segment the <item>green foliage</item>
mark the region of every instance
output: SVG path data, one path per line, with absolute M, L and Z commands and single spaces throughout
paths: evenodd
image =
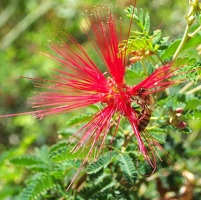
M 50 153 L 50 159 L 55 162 L 61 162 L 71 160 L 80 159 L 84 159 L 88 153 L 89 149 L 89 147 L 87 147 L 82 150 L 77 151 L 72 153 L 73 146 L 69 144 L 66 143 L 66 141 L 62 141 L 62 142 L 55 145 L 53 145 L 53 146 Z
M 175 40 L 170 44 L 169 44 L 167 48 L 162 52 L 160 57 L 162 58 L 160 59 L 166 60 L 164 59 L 169 59 L 170 61 L 170 57 L 171 58 L 178 47 L 181 41 L 181 39 L 177 39 Z
M 117 152 L 113 151 L 109 152 L 107 152 L 107 153 L 101 156 L 100 157 L 97 161 L 94 162 L 89 165 L 88 165 L 87 169 L 87 173 L 90 174 L 96 173 L 102 169 L 103 168 L 107 167 L 116 157 L 118 155 Z
M 64 160 L 69 159 L 69 155 L 73 155 L 69 152 L 70 150 L 69 145 L 68 147 L 65 141 L 64 141 L 60 143 L 58 143 L 51 148 L 50 155 L 50 159 L 53 161 L 57 162 L 66 161 Z M 77 157 L 74 157 L 70 159 L 74 159 Z
M 125 154 L 121 156 L 120 157 L 120 167 L 122 171 L 124 178 L 130 183 L 135 183 L 137 176 L 136 169 L 132 160 L 130 156 L 126 154 Z
M 10 162 L 16 165 L 18 165 L 22 167 L 31 167 L 29 166 L 40 164 L 38 165 L 45 163 L 42 160 L 35 156 L 31 155 L 21 155 L 23 156 L 12 158 L 10 161 Z
M 161 38 L 161 30 L 158 29 L 154 31 L 153 32 L 152 34 L 148 33 L 150 32 L 150 18 L 148 13 L 144 14 L 143 8 L 138 11 L 138 9 L 131 6 L 126 9 L 127 16 L 133 20 L 141 30 L 139 31 L 132 31 L 132 34 L 129 39 L 122 42 L 119 46 L 120 52 L 126 53 L 124 54 L 127 55 L 132 55 L 132 59 L 131 57 L 132 62 L 137 62 L 135 61 L 141 60 L 148 56 L 150 56 L 154 54 L 160 49 L 167 48 L 163 45 L 167 42 L 168 38 L 168 37 Z
M 92 113 L 85 113 L 74 117 L 67 122 L 66 124 L 67 126 L 71 126 L 75 125 L 79 123 L 83 123 L 89 121 L 89 120 L 92 116 Z
M 197 62 L 193 62 L 192 65 L 190 61 L 188 61 L 186 65 L 183 66 L 180 70 L 181 73 L 179 74 L 181 74 L 179 78 L 182 79 L 187 79 L 195 83 L 197 83 L 198 78 L 199 78 L 198 70 L 200 70 L 201 64 Z
M 186 104 L 185 108 L 184 109 L 189 112 L 196 109 L 199 109 L 201 105 L 201 99 L 199 98 L 194 97 L 194 98 L 189 99 L 187 103 Z
M 153 68 L 154 68 L 153 64 L 146 61 L 142 64 L 141 62 L 137 62 L 133 64 L 126 70 L 125 77 L 126 84 L 128 84 L 130 86 L 136 85 L 137 84 L 143 80 L 146 76 L 145 72 L 143 71 L 143 67 L 145 64 L 147 72 L 151 74 L 153 72 Z
M 161 128 L 152 128 L 152 127 L 149 129 L 147 129 L 153 138 L 161 144 L 165 143 L 166 137 L 165 131 Z
M 19 199 L 24 200 L 31 200 L 40 199 L 41 195 L 42 195 L 53 188 L 56 184 L 54 180 L 53 180 L 51 176 L 45 173 L 40 173 L 42 174 L 37 174 L 31 182 L 27 186 L 22 192 L 19 197 Z
M 12 158 L 10 161 L 10 162 L 16 165 L 21 167 L 25 167 L 34 171 L 43 172 L 43 171 L 47 171 L 48 167 L 46 163 L 39 158 L 35 156 L 27 155 L 21 155 L 23 156 Z
M 129 69 L 126 71 L 125 80 L 126 78 L 126 83 L 129 85 L 134 85 L 142 80 L 142 78 L 143 74 L 138 73 L 131 69 Z
M 112 181 L 111 177 L 105 177 L 93 185 L 93 187 L 88 187 L 82 190 L 80 194 L 81 194 L 81 195 L 84 199 L 88 198 L 86 199 L 102 199 L 107 196 L 107 195 L 106 191 L 107 193 L 108 188 L 110 188 L 115 185 L 114 184 Z
M 140 26 L 141 30 L 147 33 L 149 32 L 150 28 L 150 17 L 148 11 L 144 16 L 144 12 L 143 9 L 139 9 L 139 10 L 136 8 L 132 6 L 131 6 L 127 8 L 126 9 L 127 17 L 131 18 L 129 19 L 134 19 L 134 20 L 138 26 L 139 28 Z

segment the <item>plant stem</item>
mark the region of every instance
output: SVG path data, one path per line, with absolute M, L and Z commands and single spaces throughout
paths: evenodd
M 156 57 L 158 58 L 162 65 L 164 65 L 165 64 L 157 53 L 156 51 L 155 53 Z
M 189 40 L 190 39 L 199 31 L 201 30 L 201 26 L 192 33 L 190 34 L 188 34 L 190 26 L 193 24 L 195 17 L 195 15 L 198 11 L 200 9 L 198 0 L 194 0 L 196 1 L 189 1 L 190 7 L 189 11 L 186 17 L 187 23 L 185 31 L 180 44 L 177 49 L 172 59 L 175 60 L 179 54 L 183 47 Z
M 1 18 L 0 23 L 0 27 L 1 27 L 8 22 L 9 18 L 13 15 L 14 11 L 18 8 L 16 8 L 19 2 L 19 0 L 13 0 L 8 4 L 7 8 L 4 9 L 0 14 L 0 20 Z
M 145 63 L 144 64 L 144 60 L 141 60 L 142 65 L 144 72 L 146 76 L 147 78 L 148 76 L 148 74 Z
M 186 26 L 186 27 L 185 31 L 180 44 L 179 45 L 175 53 L 174 54 L 172 59 L 175 60 L 179 54 L 186 42 L 187 40 L 188 42 L 189 38 L 188 32 L 190 27 L 188 23 Z
M 191 38 L 201 30 L 201 26 L 200 26 L 192 33 L 188 34 L 190 40 L 190 38 Z
M 182 93 L 183 93 L 188 89 L 194 84 L 194 82 L 190 82 L 186 84 L 182 89 L 177 92 L 181 94 Z M 200 86 L 198 86 L 192 89 L 185 93 L 187 94 L 191 94 L 199 90 L 200 88 Z M 199 75 L 197 80 L 201 79 L 200 78 L 200 77 Z
M 201 90 L 201 85 L 200 85 L 196 87 L 187 92 L 186 91 L 186 95 L 193 94 L 193 93 L 198 91 Z
M 193 82 L 190 82 L 188 83 L 182 88 L 177 92 L 180 93 L 180 94 L 185 92 L 187 89 L 193 85 Z
M 0 51 L 1 49 L 3 50 L 9 47 L 13 41 L 17 39 L 21 33 L 27 29 L 31 24 L 39 18 L 46 13 L 56 5 L 56 3 L 55 2 L 47 1 L 42 1 L 42 3 L 35 9 L 26 16 L 12 29 L 10 31 L 2 40 L 0 46 Z

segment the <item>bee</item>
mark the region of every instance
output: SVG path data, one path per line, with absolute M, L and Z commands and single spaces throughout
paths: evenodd
M 138 127 L 139 131 L 144 131 L 148 124 L 150 120 L 152 113 L 153 109 L 154 99 L 152 95 L 147 93 L 147 89 L 143 88 L 140 88 L 138 94 L 139 100 L 138 98 L 137 102 L 141 107 L 141 112 L 139 112 L 138 117 L 139 122 L 138 123 Z

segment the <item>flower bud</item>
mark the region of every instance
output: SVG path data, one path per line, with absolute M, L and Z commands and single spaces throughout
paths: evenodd
M 177 128 L 184 129 L 186 127 L 186 123 L 181 121 L 181 123 L 180 121 L 177 125 L 176 124 Z
M 177 113 L 183 113 L 183 108 L 179 107 L 181 108 L 178 108 L 174 111 Z

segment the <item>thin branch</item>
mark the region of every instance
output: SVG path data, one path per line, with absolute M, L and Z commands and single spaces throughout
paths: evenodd
M 146 66 L 143 59 L 141 61 L 144 72 L 147 78 L 148 75 L 148 72 L 146 68 Z
M 55 2 L 49 1 L 42 1 L 42 3 L 34 10 L 25 17 L 2 39 L 0 46 L 1 49 L 5 49 L 9 47 L 13 41 L 17 39 L 21 33 L 27 29 L 30 25 L 40 17 L 46 13 L 49 10 L 55 6 Z
M 154 53 L 161 63 L 163 66 L 165 64 L 158 54 L 157 53 L 156 51 L 155 53 Z
M 196 30 L 192 33 L 190 34 L 188 33 L 189 31 L 190 26 L 193 24 L 195 17 L 195 13 L 196 13 L 199 6 L 198 0 L 194 1 L 189 1 L 190 7 L 189 12 L 186 17 L 187 23 L 186 28 L 184 34 L 182 38 L 182 40 L 174 55 L 173 56 L 173 60 L 175 60 L 184 46 L 195 34 L 201 30 L 201 26 Z
M 175 54 L 174 54 L 172 59 L 175 60 L 179 54 L 185 44 L 189 39 L 189 37 L 188 32 L 190 27 L 187 23 L 186 28 L 184 34 L 182 38 L 182 40 L 180 44 L 179 45 L 179 46 L 176 51 Z
M 201 90 L 201 85 L 200 85 L 196 87 L 187 92 L 186 91 L 186 95 L 192 94 L 200 90 Z
M 177 92 L 180 93 L 180 94 L 185 92 L 187 89 L 193 85 L 193 82 L 190 82 L 187 84 Z
M 188 34 L 189 38 L 189 39 L 193 37 L 195 35 L 201 30 L 201 26 L 200 26 L 192 33 Z
M 16 9 L 17 4 L 18 6 L 18 1 L 20 0 L 13 0 L 13 1 L 9 3 L 9 4 L 3 11 L 0 15 L 0 20 L 1 18 L 0 23 L 0 27 L 2 27 L 9 19 L 12 15 Z

